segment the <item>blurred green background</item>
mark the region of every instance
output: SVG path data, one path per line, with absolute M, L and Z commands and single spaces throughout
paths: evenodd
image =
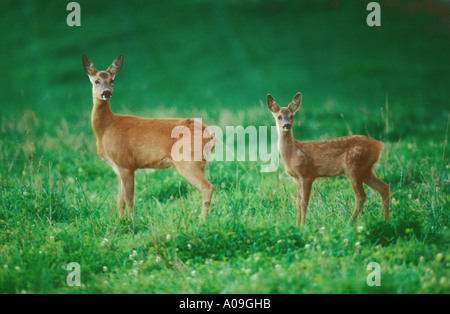
M 388 103 L 389 127 L 387 136 L 391 139 L 443 137 L 449 109 L 449 4 L 444 1 L 381 1 L 381 27 L 369 27 L 366 23 L 368 1 L 277 1 L 273 0 L 217 1 L 78 1 L 81 7 L 81 27 L 69 27 L 66 23 L 68 1 L 2 1 L 0 25 L 2 55 L 0 84 L 2 91 L 0 106 L 2 119 L 15 119 L 28 109 L 45 118 L 50 127 L 61 119 L 84 121 L 88 119 L 92 101 L 90 84 L 81 64 L 81 55 L 87 54 L 99 69 L 106 69 L 116 56 L 123 54 L 125 59 L 121 73 L 117 78 L 112 107 L 115 113 L 137 113 L 149 116 L 200 116 L 209 124 L 247 125 L 256 122 L 255 115 L 266 114 L 268 126 L 272 123 L 270 115 L 262 111 L 260 102 L 271 92 L 281 105 L 286 105 L 299 90 L 303 93 L 303 112 L 300 118 L 306 126 L 301 133 L 303 137 L 314 139 L 323 135 L 346 135 L 348 127 L 355 133 L 365 133 L 380 139 L 386 128 L 385 110 Z M 336 134 L 326 125 L 321 127 L 321 120 L 331 119 L 338 121 Z M 222 108 L 231 116 L 240 112 L 240 120 L 220 118 Z
M 0 11 L 0 237 L 0 293 L 124 293 L 141 292 L 164 293 L 449 293 L 450 159 L 448 153 L 449 111 L 450 2 L 433 0 L 414 1 L 386 0 L 381 3 L 381 27 L 369 27 L 366 23 L 368 1 L 350 0 L 283 1 L 279 0 L 78 1 L 81 7 L 81 28 L 66 25 L 68 1 L 1 0 Z M 113 112 L 148 117 L 198 117 L 211 126 L 273 126 L 274 121 L 264 102 L 269 92 L 284 107 L 299 90 L 303 94 L 301 110 L 296 114 L 295 139 L 314 140 L 360 133 L 382 141 L 385 147 L 375 170 L 379 177 L 391 185 L 391 220 L 382 221 L 380 196 L 368 188 L 368 199 L 356 225 L 347 225 L 355 198 L 346 178 L 316 181 L 304 230 L 295 227 L 296 188 L 281 164 L 277 172 L 261 174 L 258 162 L 210 162 L 206 174 L 216 188 L 207 222 L 202 224 L 199 219 L 200 193 L 173 170 L 136 171 L 135 223 L 117 219 L 117 178 L 109 165 L 97 156 L 90 120 L 92 105 L 91 85 L 80 61 L 83 54 L 89 55 L 99 70 L 105 70 L 119 54 L 125 55 L 122 69 L 116 78 L 111 105 Z M 74 260 L 82 265 L 82 287 L 67 287 L 67 263 Z M 374 261 L 382 264 L 382 287 L 368 287 L 366 265 Z

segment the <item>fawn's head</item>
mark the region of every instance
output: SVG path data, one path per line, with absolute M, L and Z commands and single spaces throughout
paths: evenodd
M 267 97 L 267 105 L 269 109 L 272 113 L 275 119 L 278 128 L 281 131 L 287 132 L 292 128 L 293 122 L 293 117 L 296 111 L 300 108 L 301 102 L 301 93 L 297 93 L 290 103 L 288 107 L 284 107 L 280 108 L 275 99 L 269 94 Z
M 87 56 L 83 55 L 82 57 L 84 69 L 88 75 L 91 82 L 93 86 L 93 97 L 103 100 L 107 100 L 111 98 L 113 90 L 114 80 L 115 75 L 120 71 L 122 65 L 123 59 L 122 55 L 116 58 L 106 71 L 97 71 L 93 62 Z

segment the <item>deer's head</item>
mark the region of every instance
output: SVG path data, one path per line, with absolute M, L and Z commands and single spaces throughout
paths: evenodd
M 293 123 L 293 118 L 296 111 L 300 108 L 301 102 L 301 93 L 297 93 L 290 103 L 288 107 L 284 107 L 280 108 L 275 99 L 269 94 L 267 97 L 267 105 L 269 109 L 272 113 L 275 119 L 279 131 L 285 132 L 289 131 L 292 127 Z
M 97 71 L 93 62 L 87 56 L 83 55 L 82 57 L 84 69 L 88 75 L 93 87 L 93 97 L 103 100 L 109 100 L 112 95 L 115 75 L 120 71 L 122 65 L 123 59 L 122 55 L 116 58 L 106 71 Z

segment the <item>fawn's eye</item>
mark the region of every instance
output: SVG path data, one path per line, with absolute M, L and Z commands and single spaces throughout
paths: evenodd
M 288 118 L 293 119 L 293 116 L 292 115 Z
M 281 114 L 279 117 L 278 115 L 278 120 L 281 120 L 282 118 Z
M 114 80 L 111 80 L 110 84 L 113 85 L 114 85 Z
M 99 80 L 95 80 L 97 81 L 93 82 L 97 85 L 100 83 Z

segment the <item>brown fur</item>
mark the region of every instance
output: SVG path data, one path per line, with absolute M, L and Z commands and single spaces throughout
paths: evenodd
M 305 224 L 306 213 L 310 197 L 312 183 L 318 177 L 330 177 L 346 175 L 350 182 L 356 197 L 356 202 L 351 221 L 356 219 L 366 199 L 366 195 L 362 184 L 364 183 L 380 193 L 383 203 L 383 213 L 385 220 L 389 214 L 389 185 L 377 178 L 372 169 L 374 164 L 378 161 L 382 148 L 382 144 L 376 140 L 360 135 L 349 136 L 320 141 L 298 141 L 294 139 L 292 134 L 293 116 L 300 106 L 302 94 L 298 93 L 288 107 L 280 108 L 272 96 L 268 95 L 267 104 L 277 122 L 279 134 L 279 151 L 287 173 L 297 182 L 297 199 L 298 225 Z
M 118 115 L 113 113 L 110 108 L 110 100 L 102 98 L 102 93 L 106 88 L 112 95 L 114 78 L 121 68 L 123 57 L 119 55 L 106 71 L 97 71 L 91 60 L 83 55 L 83 66 L 93 85 L 93 108 L 91 118 L 92 126 L 96 137 L 97 149 L 98 154 L 112 166 L 119 179 L 119 217 L 123 219 L 126 206 L 133 216 L 134 194 L 134 171 L 141 168 L 149 168 L 160 169 L 174 167 L 192 184 L 201 191 L 203 201 L 202 218 L 206 219 L 214 187 L 205 177 L 206 160 L 203 155 L 203 148 L 207 142 L 202 137 L 201 153 L 202 161 L 193 161 L 173 161 L 171 154 L 172 145 L 180 139 L 171 137 L 172 130 L 177 126 L 185 126 L 190 129 L 193 143 L 194 131 L 194 119 L 149 119 L 126 115 Z M 202 123 L 202 133 L 208 125 Z M 192 156 L 194 156 L 194 149 L 192 149 Z

